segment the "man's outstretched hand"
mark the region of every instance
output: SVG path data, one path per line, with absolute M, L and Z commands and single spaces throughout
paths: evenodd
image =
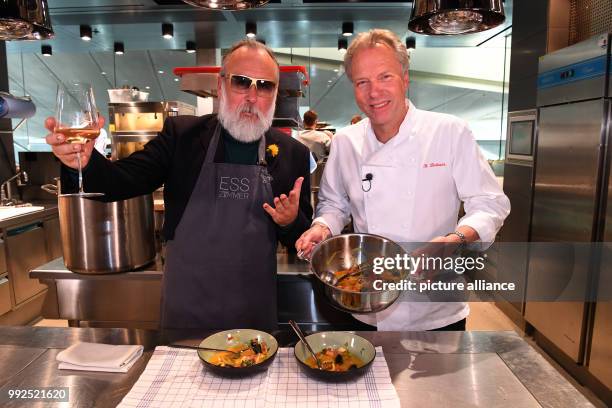
M 301 189 L 304 178 L 300 177 L 295 181 L 293 189 L 289 193 L 289 195 L 281 194 L 279 198 L 275 196 L 273 206 L 267 203 L 262 204 L 264 209 L 272 218 L 275 223 L 280 226 L 286 226 L 292 223 L 297 217 L 299 206 Z

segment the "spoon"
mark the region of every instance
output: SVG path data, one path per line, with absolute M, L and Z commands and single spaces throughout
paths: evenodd
M 289 319 L 289 323 L 292 328 L 306 347 L 313 357 L 316 363 L 319 370 L 323 370 L 321 364 L 313 350 L 306 339 L 303 333 L 295 321 Z
M 190 345 L 176 344 L 171 344 L 167 347 L 176 348 L 193 349 L 197 350 L 210 351 L 227 352 L 240 355 L 242 351 L 248 350 L 248 348 L 243 350 L 237 351 L 232 351 L 224 349 L 220 349 L 207 347 L 194 346 Z

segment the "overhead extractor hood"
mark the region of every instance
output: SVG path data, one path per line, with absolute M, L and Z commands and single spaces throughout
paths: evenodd
M 52 29 L 47 0 L 0 0 L 0 40 L 37 40 L 53 38 L 54 34 Z
M 435 35 L 451 35 L 466 34 L 484 31 L 495 27 L 503 23 L 505 19 L 502 0 L 414 0 L 412 12 L 408 27 L 411 31 L 422 34 Z

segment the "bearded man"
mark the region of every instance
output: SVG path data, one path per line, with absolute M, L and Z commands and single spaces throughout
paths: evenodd
M 218 82 L 219 113 L 200 117 L 183 116 L 167 118 L 161 132 L 141 150 L 124 159 L 112 162 L 93 150 L 93 144 L 66 144 L 62 134 L 50 133 L 46 140 L 62 163 L 62 193 L 77 191 L 73 168 L 77 168 L 76 152 L 81 151 L 85 191 L 103 192 L 108 200 L 119 200 L 150 193 L 164 184 L 165 218 L 162 232 L 167 245 L 162 290 L 161 327 L 213 329 L 244 327 L 273 330 L 277 323 L 276 268 L 276 248 L 278 240 L 289 248 L 310 225 L 312 210 L 309 200 L 309 151 L 302 144 L 271 128 L 279 79 L 279 66 L 271 50 L 259 42 L 244 39 L 233 46 L 224 58 Z M 49 117 L 45 125 L 52 133 L 56 123 Z

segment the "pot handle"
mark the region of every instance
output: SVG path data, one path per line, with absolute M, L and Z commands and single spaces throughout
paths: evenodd
M 44 191 L 57 196 L 59 193 L 58 186 L 54 184 L 45 184 L 41 186 L 41 189 L 44 190 Z
M 301 250 L 297 252 L 297 257 L 308 262 L 311 262 L 311 258 L 307 256 L 304 256 L 304 251 Z M 310 252 L 311 254 L 320 243 L 321 242 L 316 242 L 315 244 L 313 241 L 313 246 L 311 252 Z

